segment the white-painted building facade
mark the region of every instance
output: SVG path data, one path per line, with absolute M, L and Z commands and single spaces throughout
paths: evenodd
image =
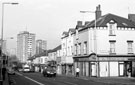
M 73 51 L 74 47 L 74 37 L 75 29 L 72 28 L 67 31 L 69 32 L 63 32 L 61 40 L 62 40 L 62 54 L 63 52 L 62 61 L 62 73 L 65 74 L 73 74 L 73 61 L 74 49 Z
M 134 64 L 135 56 L 135 22 L 132 21 L 132 19 L 128 19 L 112 14 L 107 14 L 103 16 L 101 16 L 101 12 L 100 7 L 99 5 L 96 10 L 96 28 L 95 27 L 95 22 L 93 21 L 90 22 L 84 25 L 80 26 L 80 24 L 76 26 L 78 27 L 75 29 L 79 31 L 75 33 L 75 36 L 79 36 L 73 40 L 77 40 L 74 42 L 75 48 L 75 49 L 74 64 L 75 68 L 78 67 L 80 68 L 80 75 L 87 76 L 109 77 L 114 76 L 135 76 L 135 62 Z M 84 50 L 87 49 L 87 51 Z

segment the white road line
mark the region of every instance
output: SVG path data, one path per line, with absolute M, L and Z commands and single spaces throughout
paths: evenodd
M 43 84 L 37 81 L 26 76 L 23 76 L 26 78 L 40 85 L 46 85 L 44 84 Z

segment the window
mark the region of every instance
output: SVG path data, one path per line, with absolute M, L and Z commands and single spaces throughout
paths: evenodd
M 79 43 L 78 50 L 78 54 L 81 54 L 81 43 Z
M 115 53 L 115 45 L 116 41 L 110 41 L 110 53 Z
M 78 34 L 78 30 L 76 30 L 76 40 L 80 39 L 79 38 Z
M 115 35 L 115 29 L 114 24 L 110 23 L 112 24 L 109 24 L 109 35 Z
M 68 55 L 70 55 L 70 47 L 68 47 Z
M 83 50 L 84 54 L 87 54 L 87 42 L 84 42 L 84 50 L 83 48 L 84 52 Z
M 75 55 L 77 55 L 77 44 L 75 44 Z
M 70 55 L 73 55 L 73 47 L 71 45 L 71 52 L 72 54 Z
M 133 41 L 127 41 L 128 47 L 128 53 L 133 53 Z

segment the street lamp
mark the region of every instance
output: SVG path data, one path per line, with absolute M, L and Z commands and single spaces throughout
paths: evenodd
M 96 26 L 97 28 L 96 23 L 96 16 L 95 17 L 95 23 L 94 21 L 95 24 L 94 29 L 94 33 L 93 37 L 94 41 L 94 49 L 93 49 L 95 53 L 95 55 L 97 58 L 96 57 L 97 64 L 96 62 L 97 68 L 96 72 L 97 74 L 97 78 L 98 76 L 98 72 L 99 68 L 98 67 L 98 63 L 97 50 L 97 45 L 96 32 Z M 94 13 L 96 15 L 96 11 L 80 11 L 80 13 Z
M 0 74 L 0 85 L 3 85 L 3 78 L 2 71 L 3 65 L 3 61 L 2 57 L 3 53 L 2 54 L 3 50 L 2 52 L 3 48 L 3 35 L 4 21 L 4 7 L 6 4 L 17 5 L 19 3 L 13 3 L 7 2 L 3 2 L 2 5 L 2 20 L 1 24 L 2 22 L 1 29 L 1 61 Z

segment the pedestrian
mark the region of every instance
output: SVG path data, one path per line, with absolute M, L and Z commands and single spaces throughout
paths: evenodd
M 76 69 L 76 77 L 79 77 L 79 74 L 80 70 L 78 66 Z

